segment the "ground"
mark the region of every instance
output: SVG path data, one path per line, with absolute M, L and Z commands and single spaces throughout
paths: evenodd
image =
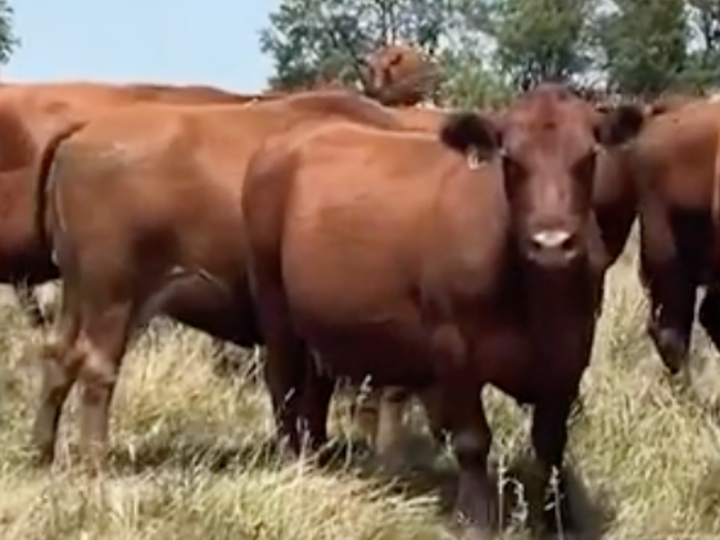
M 0 375 L 0 539 L 206 540 L 215 539 L 301 540 L 416 540 L 452 538 L 445 527 L 446 486 L 451 486 L 453 463 L 446 453 L 432 454 L 429 441 L 421 435 L 408 442 L 408 471 L 401 481 L 394 481 L 372 469 L 372 460 L 348 442 L 330 467 L 282 460 L 269 443 L 272 430 L 267 393 L 249 374 L 233 382 L 214 374 L 209 338 L 162 321 L 136 343 L 127 359 L 114 403 L 112 431 L 113 451 L 109 479 L 92 483 L 68 466 L 68 458 L 75 453 L 77 428 L 73 399 L 61 432 L 60 464 L 53 472 L 33 470 L 26 455 L 30 424 L 36 407 L 38 371 L 33 352 L 42 334 L 29 328 L 17 306 L 5 301 L 0 308 L 2 357 Z M 646 310 L 631 255 L 612 269 L 593 359 L 581 386 L 583 405 L 573 424 L 567 458 L 568 472 L 573 478 L 569 502 L 582 539 L 720 537 L 720 440 L 715 407 L 720 370 L 704 336 L 699 334 L 694 356 L 694 389 L 690 393 L 667 380 L 642 328 Z M 509 494 L 504 502 L 508 537 L 526 537 L 527 511 L 523 485 L 508 471 L 528 449 L 528 415 L 499 393 L 490 391 L 484 397 L 495 434 L 493 459 L 501 484 Z M 346 400 L 335 402 L 331 430 L 342 441 L 354 440 Z M 412 419 L 422 429 L 421 416 Z

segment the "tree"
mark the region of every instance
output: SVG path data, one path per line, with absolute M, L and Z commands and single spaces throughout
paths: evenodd
M 275 73 L 269 82 L 272 88 L 284 90 L 311 86 L 316 80 L 329 74 L 337 75 L 342 79 L 352 79 L 358 75 L 352 72 L 355 67 L 355 55 L 368 48 L 367 35 L 360 27 L 360 15 L 355 6 L 348 5 L 348 9 L 341 13 L 330 13 L 322 0 L 284 0 L 278 10 L 270 15 L 270 26 L 262 31 L 260 41 L 262 52 L 271 54 L 275 65 Z
M 8 62 L 16 47 L 20 45 L 20 41 L 14 33 L 12 26 L 13 9 L 6 0 L 0 0 L 0 63 L 4 64 Z
M 438 63 L 442 69 L 442 83 L 440 87 L 440 93 L 443 102 L 451 104 L 456 107 L 477 108 L 493 107 L 505 104 L 511 95 L 510 89 L 488 59 L 482 52 L 478 53 L 478 49 L 467 48 L 459 50 L 448 50 L 443 53 Z
M 659 2 L 650 2 L 646 0 L 616 0 L 616 10 L 601 17 L 598 22 L 598 40 L 605 57 L 605 66 L 611 88 L 621 93 L 649 97 L 655 96 L 667 90 L 676 89 L 685 85 L 690 74 L 687 49 L 689 32 L 684 0 L 663 0 Z
M 569 81 L 585 72 L 591 66 L 590 45 L 590 23 L 595 7 L 595 0 L 497 0 L 492 3 L 493 11 L 492 33 L 497 45 L 496 56 L 499 67 L 515 86 L 523 88 L 548 80 Z
M 720 85 L 720 3 L 716 0 L 689 0 L 688 18 L 690 24 L 691 40 L 698 44 L 689 50 L 688 66 L 684 78 L 689 86 L 697 88 Z
M 261 50 L 273 57 L 276 71 L 269 82 L 274 89 L 288 89 L 306 87 L 321 79 L 333 76 L 349 84 L 357 83 L 360 78 L 358 59 L 383 45 L 401 42 L 416 46 L 425 52 L 431 59 L 440 57 L 444 52 L 448 37 L 459 33 L 470 34 L 477 31 L 485 19 L 481 2 L 470 0 L 347 0 L 340 2 L 333 0 L 284 0 L 277 11 L 271 14 L 269 27 L 261 32 Z

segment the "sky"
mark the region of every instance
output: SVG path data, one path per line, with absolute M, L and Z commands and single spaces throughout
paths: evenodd
M 259 51 L 259 30 L 267 25 L 269 13 L 277 8 L 280 0 L 10 0 L 14 13 L 14 30 L 23 42 L 6 66 L 0 68 L 2 78 L 24 82 L 48 80 L 94 80 L 114 82 L 140 81 L 182 84 L 207 84 L 237 91 L 257 91 L 263 88 L 272 68 L 271 60 Z

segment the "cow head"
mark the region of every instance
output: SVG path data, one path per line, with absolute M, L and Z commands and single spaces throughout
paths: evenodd
M 422 100 L 427 90 L 426 86 L 431 75 L 427 62 L 420 51 L 408 46 L 400 45 L 389 45 L 381 48 L 360 60 L 361 65 L 360 69 L 364 91 L 368 96 L 388 106 L 397 106 L 401 105 L 410 106 Z
M 512 228 L 522 256 L 537 266 L 548 268 L 566 267 L 577 261 L 586 259 L 595 240 L 599 234 L 592 209 L 592 196 L 597 156 L 601 148 L 622 145 L 641 131 L 645 115 L 639 107 L 624 105 L 599 112 L 587 102 L 560 85 L 544 84 L 526 93 L 499 115 L 491 117 L 474 113 L 459 113 L 451 116 L 442 127 L 440 137 L 444 144 L 479 161 L 498 159 L 509 204 Z

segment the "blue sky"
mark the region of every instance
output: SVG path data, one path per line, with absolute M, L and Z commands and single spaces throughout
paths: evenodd
M 0 69 L 3 78 L 20 81 L 86 79 L 117 82 L 130 81 L 151 81 L 184 84 L 204 83 L 240 91 L 256 91 L 263 88 L 272 68 L 271 60 L 259 52 L 258 31 L 267 24 L 269 12 L 277 8 L 280 0 L 9 0 L 15 11 L 14 28 L 23 42 L 8 64 Z

